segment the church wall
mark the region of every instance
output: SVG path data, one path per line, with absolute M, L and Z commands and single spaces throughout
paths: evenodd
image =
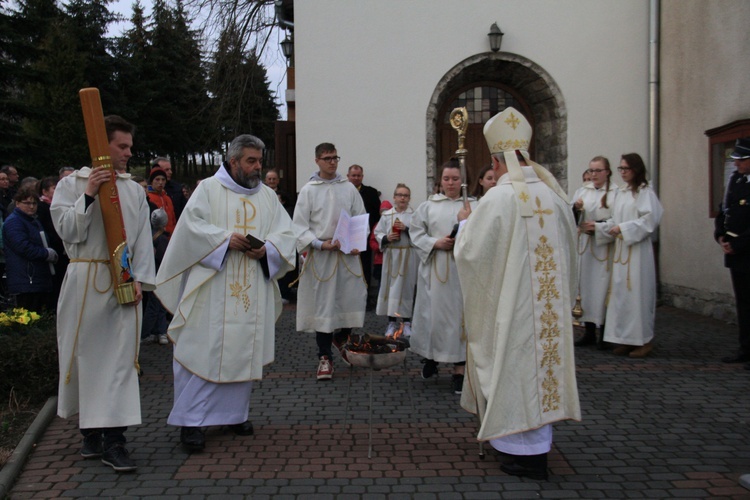
M 616 165 L 622 152 L 636 151 L 648 158 L 648 0 L 588 0 L 409 0 L 379 0 L 375 2 L 340 0 L 295 1 L 295 54 L 298 190 L 315 170 L 313 147 L 326 140 L 336 144 L 342 160 L 339 169 L 342 175 L 353 162 L 365 168 L 365 183 L 383 191 L 383 199 L 390 199 L 396 182 L 404 182 L 412 188 L 414 207 L 427 197 L 427 111 L 430 99 L 445 73 L 465 59 L 489 51 L 488 31 L 494 21 L 504 33 L 501 51 L 517 54 L 544 68 L 560 89 L 567 112 L 567 144 L 569 189 L 571 193 L 580 185 L 580 177 L 590 158 L 603 153 Z
M 665 209 L 660 236 L 660 275 L 662 296 L 665 303 L 723 319 L 735 317 L 734 303 L 728 270 L 723 265 L 723 254 L 713 239 L 713 220 L 709 216 L 708 138 L 704 135 L 704 131 L 741 119 L 750 118 L 750 69 L 745 56 L 750 45 L 750 3 L 745 0 L 726 0 L 710 2 L 699 0 L 662 0 L 661 69 L 660 197 Z

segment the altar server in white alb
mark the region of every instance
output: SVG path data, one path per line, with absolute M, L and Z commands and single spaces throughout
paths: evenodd
M 416 253 L 412 247 L 409 231 L 413 210 L 410 206 L 410 189 L 404 184 L 399 183 L 394 190 L 394 207 L 383 212 L 379 221 L 374 230 L 375 237 L 383 254 L 383 266 L 376 310 L 377 315 L 387 315 L 389 321 L 385 335 L 392 336 L 399 327 L 398 323 L 403 321 L 403 335 L 407 337 L 411 336 L 411 324 L 417 275 L 418 261 Z
M 581 416 L 576 382 L 571 311 L 577 283 L 576 226 L 566 196 L 550 173 L 529 158 L 528 149 L 532 134 L 531 126 L 520 112 L 511 106 L 485 123 L 484 131 L 498 182 L 482 199 L 473 212 L 463 209 L 459 219 L 468 218 L 459 231 L 455 251 L 464 302 L 468 349 L 465 383 L 460 405 L 480 418 L 479 440 L 488 441 L 497 450 L 514 456 L 513 462 L 500 466 L 506 473 L 542 480 L 547 478 L 547 454 L 552 446 L 552 423 L 569 419 L 580 420 Z
M 104 119 L 115 178 L 131 262 L 131 274 L 135 281 L 137 303 L 121 306 L 114 293 L 105 227 L 98 195 L 99 186 L 111 178 L 111 171 L 103 167 L 81 168 L 59 181 L 51 206 L 53 223 L 64 244 L 70 260 L 58 302 L 57 328 L 60 372 L 58 400 L 58 415 L 65 419 L 79 413 L 79 426 L 84 437 L 81 455 L 85 458 L 101 457 L 102 462 L 119 472 L 129 472 L 138 468 L 125 447 L 127 427 L 141 424 L 138 366 L 142 291 L 154 289 L 154 257 L 148 206 L 143 189 L 125 173 L 133 142 L 134 126 L 118 116 L 110 115 Z
M 602 156 L 597 156 L 590 161 L 588 170 L 592 180 L 576 191 L 573 197 L 573 207 L 579 225 L 578 242 L 579 268 L 579 291 L 583 313 L 581 319 L 585 326 L 585 335 L 574 344 L 580 346 L 596 343 L 601 349 L 606 345 L 603 340 L 606 304 L 612 266 L 612 243 L 605 241 L 597 242 L 594 234 L 596 230 L 602 231 L 606 221 L 610 219 L 616 196 L 619 191 L 611 181 L 612 174 L 609 160 Z M 597 337 L 597 327 L 601 328 Z
M 610 220 L 604 223 L 601 231 L 596 231 L 597 242 L 614 242 L 613 266 L 604 339 L 608 343 L 620 344 L 612 351 L 618 355 L 627 355 L 633 358 L 643 358 L 653 350 L 653 345 L 656 299 L 656 273 L 653 249 L 653 238 L 663 215 L 663 208 L 654 190 L 648 185 L 646 167 L 641 157 L 636 153 L 622 155 L 618 170 L 625 184 L 620 188 Z
M 333 342 L 341 350 L 352 329 L 363 326 L 366 305 L 367 291 L 361 260 L 356 249 L 349 254 L 341 253 L 339 242 L 332 239 L 343 209 L 351 216 L 366 214 L 365 206 L 358 190 L 348 179 L 337 173 L 340 158 L 334 145 L 330 143 L 322 143 L 315 147 L 315 160 L 318 170 L 301 190 L 295 207 L 293 223 L 299 254 L 307 256 L 300 272 L 297 302 L 296 331 L 316 333 L 318 366 L 316 374 L 317 380 L 331 380 L 333 373 L 333 367 L 331 347 Z
M 454 255 L 455 231 L 457 224 L 457 215 L 464 204 L 461 195 L 462 178 L 458 160 L 451 159 L 438 168 L 439 192 L 432 195 L 416 209 L 411 221 L 410 234 L 419 262 L 417 290 L 410 350 L 423 357 L 422 378 L 427 379 L 438 373 L 438 363 L 452 363 L 452 389 L 457 395 L 462 392 L 466 354 L 466 344 L 462 292 L 457 273 Z M 467 202 L 472 205 L 477 201 L 472 197 Z
M 260 182 L 264 143 L 252 135 L 240 135 L 231 142 L 227 152 L 227 160 L 214 176 L 202 181 L 191 196 L 181 215 L 157 275 L 157 296 L 174 316 L 168 331 L 169 340 L 174 344 L 174 405 L 168 419 L 169 425 L 181 426 L 181 442 L 190 451 L 202 450 L 205 446 L 204 427 L 227 424 L 236 435 L 251 435 L 254 429 L 248 418 L 252 381 L 262 379 L 263 367 L 274 360 L 275 323 L 282 310 L 281 298 L 276 280 L 294 267 L 294 241 L 290 218 L 273 190 Z M 246 235 L 254 237 L 259 243 L 253 246 Z

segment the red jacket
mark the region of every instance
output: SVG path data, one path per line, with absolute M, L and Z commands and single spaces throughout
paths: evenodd
M 177 222 L 173 204 L 171 199 L 163 189 L 161 193 L 152 190 L 149 186 L 148 199 L 159 208 L 163 208 L 167 214 L 168 220 L 165 231 L 171 235 L 173 232 Z

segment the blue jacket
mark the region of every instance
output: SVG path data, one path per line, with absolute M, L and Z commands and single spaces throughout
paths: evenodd
M 48 261 L 48 250 L 44 247 L 40 233 L 44 230 L 37 219 L 22 212 L 19 208 L 15 208 L 5 221 L 2 228 L 3 239 L 6 262 L 6 270 L 8 291 L 12 294 L 42 292 L 53 292 L 52 277 Z

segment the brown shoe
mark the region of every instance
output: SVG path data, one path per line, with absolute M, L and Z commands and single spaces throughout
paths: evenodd
M 634 358 L 643 358 L 647 356 L 653 349 L 653 344 L 654 343 L 650 342 L 646 344 L 633 350 L 629 353 L 629 357 Z
M 631 351 L 635 350 L 638 346 L 626 345 L 621 345 L 619 346 L 614 348 L 612 352 L 616 355 L 620 356 L 624 356 L 628 355 Z

